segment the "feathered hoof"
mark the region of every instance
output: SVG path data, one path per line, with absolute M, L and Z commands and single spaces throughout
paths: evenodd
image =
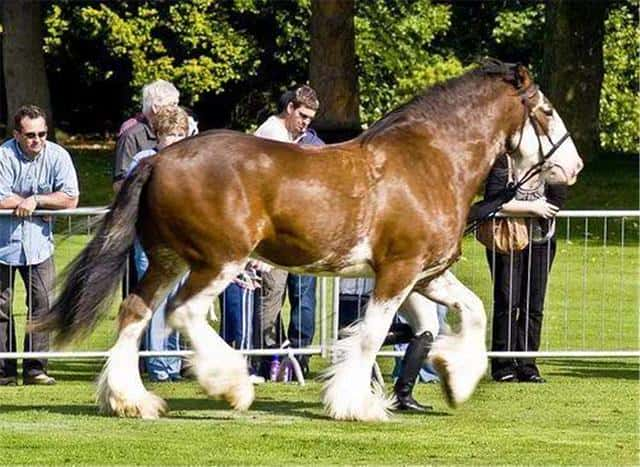
M 250 407 L 255 397 L 254 387 L 247 376 L 242 382 L 237 384 L 232 387 L 224 394 L 224 398 L 234 410 L 241 411 L 247 411 Z
M 457 352 L 452 350 L 439 352 L 437 351 L 431 353 L 429 359 L 434 368 L 440 376 L 441 386 L 446 402 L 450 407 L 455 408 L 469 399 L 473 393 L 478 383 L 485 373 L 487 368 L 487 363 L 486 352 L 479 352 L 476 348 L 470 353 L 461 351 Z
M 325 407 L 325 413 L 330 417 L 336 420 L 374 422 L 382 422 L 389 421 L 394 403 L 394 399 L 386 397 L 381 386 L 371 383 L 370 379 L 366 379 L 364 384 L 358 385 L 356 380 L 339 380 L 335 377 L 327 379 L 322 391 L 322 401 Z
M 150 392 L 146 391 L 143 396 L 133 400 L 127 399 L 112 392 L 100 394 L 98 399 L 100 413 L 107 415 L 128 418 L 157 419 L 167 412 L 167 406 L 165 400 Z
M 391 419 L 391 411 L 393 404 L 392 400 L 386 400 L 382 401 L 372 395 L 360 401 L 351 400 L 349 401 L 331 401 L 327 395 L 323 393 L 323 402 L 325 405 L 325 413 L 330 417 L 336 420 L 347 421 L 380 422 L 385 422 Z
M 457 408 L 462 401 L 458 400 L 454 395 L 454 391 L 451 384 L 452 376 L 449 371 L 447 361 L 441 356 L 434 356 L 431 360 L 431 364 L 439 376 L 442 390 L 447 405 L 452 408 Z
M 206 367 L 202 365 L 194 365 L 195 372 L 200 385 L 208 396 L 215 399 L 223 399 L 227 401 L 233 409 L 240 411 L 246 411 L 251 405 L 255 396 L 254 387 L 250 380 L 246 365 L 243 359 L 241 365 L 234 368 L 223 369 L 212 367 Z

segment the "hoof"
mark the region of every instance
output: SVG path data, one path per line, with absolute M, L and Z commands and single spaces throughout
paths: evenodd
M 381 422 L 389 421 L 394 402 L 394 398 L 386 398 L 380 385 L 371 385 L 370 379 L 365 379 L 363 384 L 355 385 L 356 381 L 340 379 L 334 376 L 328 379 L 322 391 L 322 400 L 325 406 L 325 413 L 330 417 L 336 420 L 352 421 Z
M 440 378 L 442 392 L 448 406 L 452 408 L 458 408 L 458 403 L 453 394 L 453 390 L 451 384 L 451 374 L 449 373 L 446 360 L 440 356 L 436 356 L 430 360 L 432 365 L 433 366 Z
M 240 411 L 246 411 L 251 405 L 255 396 L 254 388 L 249 376 L 246 366 L 243 361 L 242 366 L 237 366 L 230 370 L 223 372 L 218 368 L 206 368 L 202 365 L 195 365 L 197 379 L 200 385 L 208 396 L 215 399 L 223 399 L 227 401 L 233 409 Z
M 443 352 L 434 354 L 430 358 L 431 363 L 440 376 L 441 386 L 446 402 L 450 407 L 455 408 L 469 399 L 473 393 L 478 383 L 486 371 L 487 365 L 486 353 L 472 358 L 464 358 L 463 354 Z
M 247 411 L 250 407 L 255 397 L 255 394 L 253 385 L 247 378 L 248 384 L 237 385 L 224 395 L 224 399 L 228 402 L 233 409 L 239 411 Z
M 163 399 L 148 391 L 145 396 L 136 400 L 128 400 L 113 394 L 103 398 L 100 404 L 100 413 L 107 415 L 128 418 L 157 419 L 167 412 L 167 405 Z

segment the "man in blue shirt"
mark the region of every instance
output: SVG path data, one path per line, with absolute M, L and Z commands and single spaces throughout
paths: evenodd
M 20 108 L 14 118 L 14 137 L 0 146 L 0 209 L 12 209 L 13 215 L 0 215 L 0 352 L 12 352 L 16 350 L 16 336 L 12 308 L 15 272 L 19 272 L 25 285 L 27 298 L 28 320 L 35 320 L 48 312 L 55 273 L 53 258 L 54 247 L 51 221 L 48 217 L 32 216 L 35 209 L 53 210 L 77 207 L 79 193 L 76 173 L 69 153 L 59 145 L 46 140 L 47 128 L 44 110 L 29 104 Z M 47 359 L 23 359 L 23 384 L 55 384 L 55 380 L 46 373 Z M 49 350 L 49 337 L 48 333 L 34 332 L 25 334 L 24 351 L 40 352 Z M 17 361 L 13 359 L 0 359 L 0 385 L 17 385 Z

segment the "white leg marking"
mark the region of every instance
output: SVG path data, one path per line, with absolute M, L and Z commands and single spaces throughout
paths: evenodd
M 166 404 L 162 399 L 145 389 L 140 376 L 138 365 L 138 356 L 139 340 L 153 314 L 148 307 L 144 318 L 130 324 L 122 329 L 115 344 L 110 351 L 110 355 L 99 378 L 96 398 L 101 413 L 123 417 L 139 417 L 145 419 L 155 419 L 166 411 Z
M 376 355 L 382 344 L 390 326 L 394 314 L 410 290 L 410 286 L 398 296 L 384 302 L 378 301 L 373 296 L 368 304 L 364 319 L 353 324 L 345 330 L 346 337 L 335 342 L 333 347 L 336 357 L 335 363 L 322 375 L 327 380 L 323 387 L 322 398 L 327 414 L 337 420 L 384 421 L 388 420 L 394 399 L 385 397 L 383 389 L 380 385 L 372 381 L 372 370 Z
M 437 310 L 438 305 L 417 292 L 412 292 L 402 304 L 399 310 L 399 314 L 407 321 L 415 335 L 420 335 L 427 331 L 431 332 L 434 338 L 440 333 L 440 327 Z
M 485 374 L 487 367 L 487 357 L 485 340 L 486 324 L 486 317 L 483 305 L 478 297 L 455 278 L 451 272 L 447 272 L 430 282 L 424 291 L 426 297 L 449 306 L 449 310 L 454 310 L 460 313 L 461 327 L 459 334 L 441 335 L 436 339 L 429 355 L 429 360 L 439 373 L 441 377 L 441 382 L 446 399 L 450 406 L 454 407 L 466 401 L 472 394 L 479 381 Z
M 222 274 L 214 280 L 203 290 L 176 308 L 170 315 L 170 325 L 189 336 L 195 353 L 192 358 L 193 368 L 199 383 L 208 395 L 215 398 L 225 398 L 235 410 L 247 410 L 253 401 L 254 397 L 254 388 L 249 378 L 246 360 L 241 353 L 232 348 L 211 328 L 206 319 L 208 311 L 213 301 L 242 269 L 245 262 L 231 264 L 224 268 Z

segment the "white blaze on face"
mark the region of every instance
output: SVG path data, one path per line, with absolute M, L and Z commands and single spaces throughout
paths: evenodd
M 555 181 L 572 185 L 576 182 L 577 176 L 584 166 L 573 140 L 569 137 L 560 145 L 548 161 L 553 165 L 549 173 L 549 177 L 553 177 L 549 181 L 553 183 Z M 549 120 L 548 130 L 550 139 L 555 143 L 561 140 L 568 132 L 564 122 L 555 109 L 551 108 L 552 114 Z M 546 137 L 544 139 L 543 148 L 545 155 L 551 150 L 551 144 Z M 546 102 L 543 94 L 539 91 L 540 102 Z M 554 176 L 559 178 L 556 180 L 553 179 Z
M 548 105 L 542 92 L 538 91 L 538 105 L 551 114 L 548 118 L 547 124 L 548 138 L 545 134 L 537 135 L 529 117 L 525 123 L 519 149 L 521 159 L 516 164 L 519 175 L 523 174 L 528 168 L 540 161 L 542 156 L 545 156 L 551 152 L 553 143 L 557 143 L 566 135 L 568 131 L 563 121 L 555 109 Z M 584 166 L 572 139 L 568 137 L 560 145 L 549 159 L 543 168 L 542 174 L 546 182 L 551 183 L 573 185 L 579 173 Z M 512 137 L 512 144 L 517 145 L 520 138 L 519 133 Z M 545 105 L 549 109 L 544 109 Z

